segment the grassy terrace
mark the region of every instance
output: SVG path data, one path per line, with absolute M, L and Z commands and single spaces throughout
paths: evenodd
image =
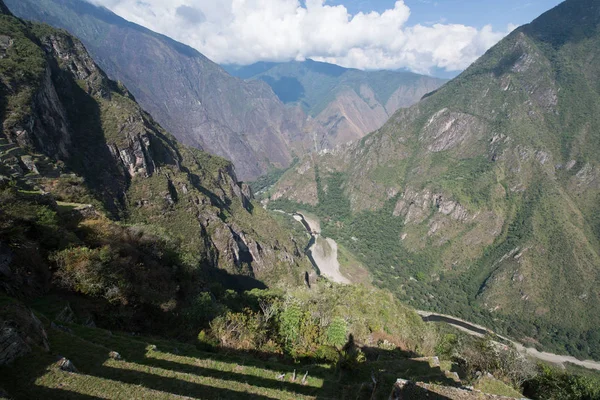
M 345 371 L 325 365 L 286 362 L 272 355 L 254 355 L 236 352 L 202 352 L 187 344 L 112 333 L 105 330 L 74 325 L 68 325 L 70 332 L 48 328 L 51 351 L 47 353 L 38 349 L 8 367 L 0 369 L 0 384 L 14 399 L 163 399 L 186 398 L 211 399 L 330 399 L 349 398 L 354 399 L 387 398 L 393 384 L 398 377 L 447 384 L 454 384 L 439 367 L 431 367 L 428 361 L 405 358 L 398 352 L 383 352 L 377 355 L 377 361 L 367 362 L 354 371 Z M 54 363 L 62 356 L 71 359 L 79 373 L 70 373 L 58 369 Z M 124 360 L 114 360 L 107 355 L 111 351 L 119 352 Z M 307 383 L 301 384 L 302 376 L 308 371 Z M 373 391 L 372 376 L 376 378 L 377 384 Z M 293 370 L 297 373 L 296 380 L 292 382 Z M 279 380 L 278 376 L 284 373 L 286 378 Z

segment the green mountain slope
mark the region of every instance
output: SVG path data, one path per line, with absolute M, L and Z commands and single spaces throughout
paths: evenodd
M 105 8 L 96 6 L 84 0 L 19 0 L 6 2 L 14 14 L 22 18 L 43 22 L 68 31 L 80 39 L 101 68 L 113 79 L 124 83 L 137 99 L 142 107 L 181 142 L 226 158 L 232 161 L 243 180 L 253 179 L 267 172 L 272 166 L 280 168 L 289 166 L 295 152 L 301 153 L 304 141 L 310 142 L 307 133 L 315 130 L 299 108 L 285 106 L 263 81 L 245 82 L 229 75 L 220 67 L 192 48 L 123 19 Z
M 542 375 L 511 346 L 495 346 L 489 338 L 471 338 L 449 327 L 427 323 L 387 291 L 366 286 L 338 285 L 309 276 L 309 266 L 299 247 L 306 247 L 305 233 L 296 234 L 253 203 L 246 186 L 237 182 L 231 162 L 179 144 L 146 114 L 123 86 L 112 81 L 99 69 L 76 38 L 48 26 L 24 22 L 10 15 L 0 0 L 0 232 L 0 397 L 17 399 L 180 398 L 387 398 L 398 376 L 420 382 L 409 390 L 452 398 L 494 398 L 460 386 L 466 382 L 491 393 L 520 397 L 520 385 L 526 380 L 541 398 L 553 392 L 594 396 L 599 387 L 595 380 L 547 371 Z M 477 377 L 477 371 L 488 371 L 498 377 Z M 341 193 L 332 185 L 328 193 Z
M 0 180 L 3 200 L 0 215 L 3 221 L 0 242 L 9 259 L 15 259 L 15 265 L 6 267 L 11 278 L 3 283 L 7 292 L 18 293 L 40 283 L 24 281 L 10 269 L 45 269 L 47 264 L 32 266 L 28 257 L 34 257 L 21 241 L 40 247 L 36 252 L 41 259 L 49 257 L 65 267 L 65 281 L 81 292 L 90 291 L 103 297 L 110 297 L 112 283 L 119 291 L 135 291 L 122 281 L 125 265 L 140 262 L 130 273 L 142 275 L 157 262 L 166 275 L 189 276 L 226 271 L 241 283 L 252 280 L 253 284 L 295 285 L 301 283 L 310 267 L 303 254 L 302 244 L 285 228 L 252 203 L 252 195 L 247 185 L 239 183 L 229 161 L 180 144 L 143 111 L 124 87 L 110 80 L 96 65 L 80 42 L 65 32 L 44 25 L 27 23 L 6 14 L 0 17 L 0 119 L 3 125 L 0 140 Z M 149 301 L 153 304 L 177 300 L 179 295 L 175 282 L 165 282 L 171 291 Z M 80 217 L 74 218 L 68 211 L 73 208 Z
M 392 114 L 400 108 L 411 106 L 423 96 L 441 86 L 446 80 L 406 72 L 388 71 L 365 71 L 344 68 L 336 65 L 309 60 L 302 62 L 272 63 L 259 63 L 244 67 L 224 66 L 230 73 L 243 79 L 262 80 L 270 86 L 281 101 L 287 104 L 298 105 L 317 122 L 325 128 L 326 135 L 317 139 L 323 148 L 330 148 L 350 140 L 358 139 L 382 126 Z
M 393 290 L 417 307 L 438 310 L 484 323 L 521 340 L 581 356 L 600 358 L 600 232 L 598 219 L 600 199 L 600 79 L 600 3 L 589 0 L 568 0 L 529 24 L 518 29 L 485 54 L 466 71 L 410 109 L 398 111 L 383 128 L 355 144 L 303 161 L 281 178 L 269 194 L 278 207 L 295 208 L 298 201 L 330 221 L 327 232 L 356 254 L 372 271 L 379 284 Z

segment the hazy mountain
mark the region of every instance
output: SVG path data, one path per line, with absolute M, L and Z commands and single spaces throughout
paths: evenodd
M 209 151 L 233 161 L 241 178 L 246 179 L 254 178 L 266 172 L 270 166 L 285 167 L 291 162 L 294 144 L 306 139 L 306 132 L 313 132 L 305 114 L 298 108 L 287 107 L 276 97 L 268 86 L 260 81 L 245 82 L 231 76 L 196 50 L 123 19 L 106 9 L 94 6 L 83 0 L 9 0 L 7 5 L 15 15 L 65 29 L 81 39 L 94 58 L 110 77 L 125 84 L 144 108 L 183 143 Z
M 311 117 L 324 128 L 324 135 L 315 139 L 319 142 L 317 148 L 331 148 L 338 144 L 358 139 L 382 126 L 396 110 L 415 104 L 423 95 L 440 87 L 446 80 L 401 71 L 364 71 L 344 68 L 336 65 L 309 60 L 302 62 L 273 63 L 261 62 L 247 66 L 223 66 L 231 74 L 250 81 L 264 81 L 270 86 L 282 102 L 289 105 L 298 105 Z
M 305 159 L 283 177 L 269 195 L 279 208 L 309 208 L 330 222 L 323 231 L 348 247 L 371 270 L 379 285 L 390 288 L 417 307 L 438 310 L 486 323 L 519 338 L 583 356 L 600 356 L 600 119 L 600 2 L 589 0 L 569 0 L 507 36 L 458 77 L 408 110 L 399 110 L 383 128 L 356 143 L 312 159 Z

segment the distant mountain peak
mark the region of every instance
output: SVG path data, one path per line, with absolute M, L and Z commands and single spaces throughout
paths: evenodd
M 486 323 L 490 327 L 505 329 L 514 337 L 532 339 L 553 350 L 568 351 L 579 357 L 600 357 L 600 292 L 600 160 L 600 3 L 596 0 L 568 0 L 507 36 L 470 66 L 467 70 L 411 108 L 397 111 L 381 129 L 336 151 L 301 160 L 270 189 L 272 207 L 284 208 L 286 200 L 290 210 L 308 209 L 330 225 L 321 226 L 369 268 L 378 281 L 420 309 L 429 309 Z
M 522 29 L 527 35 L 534 38 L 539 41 L 551 44 L 555 47 L 559 47 L 567 43 L 580 40 L 591 37 L 599 31 L 600 27 L 600 3 L 596 0 L 567 0 L 537 18 L 529 24 L 524 26 Z
M 10 11 L 7 6 L 6 6 L 2 0 L 0 0 L 0 14 L 7 15 L 12 15 Z

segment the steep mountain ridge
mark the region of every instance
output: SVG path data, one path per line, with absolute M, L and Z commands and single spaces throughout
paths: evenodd
M 0 140 L 0 168 L 2 187 L 18 187 L 20 198 L 30 192 L 49 193 L 49 197 L 68 204 L 93 204 L 97 210 L 125 223 L 152 227 L 177 240 L 190 268 L 219 268 L 233 274 L 276 284 L 301 283 L 304 271 L 310 268 L 293 236 L 259 208 L 253 208 L 251 192 L 245 184 L 239 183 L 231 163 L 223 159 L 180 144 L 140 108 L 131 94 L 121 85 L 110 80 L 94 62 L 80 42 L 65 32 L 42 25 L 25 23 L 9 15 L 3 15 L 0 28 L 2 55 L 0 59 L 0 112 L 3 130 Z
M 302 160 L 268 193 L 278 208 L 310 208 L 332 222 L 323 230 L 354 252 L 370 268 L 380 285 L 388 287 L 419 308 L 434 309 L 484 323 L 521 340 L 539 342 L 555 350 L 599 358 L 600 236 L 598 226 L 600 122 L 600 90 L 598 62 L 600 55 L 600 3 L 588 0 L 568 0 L 529 24 L 514 31 L 459 76 L 410 109 L 398 111 L 383 128 L 358 142 Z
M 242 179 L 251 179 L 263 174 L 271 167 L 286 167 L 292 159 L 294 151 L 302 153 L 303 144 L 313 141 L 307 133 L 316 130 L 301 109 L 285 106 L 262 81 L 245 82 L 231 76 L 196 50 L 123 19 L 106 9 L 95 6 L 82 0 L 19 0 L 6 3 L 17 16 L 46 23 L 69 31 L 81 39 L 100 66 L 114 79 L 124 83 L 144 108 L 183 143 L 212 152 L 233 161 Z
M 298 105 L 319 124 L 324 127 L 324 135 L 316 138 L 318 144 L 317 149 L 328 148 L 353 140 L 359 139 L 382 126 L 392 114 L 400 108 L 408 107 L 419 101 L 422 96 L 440 87 L 446 80 L 406 72 L 392 71 L 366 71 L 344 68 L 336 65 L 309 60 L 302 62 L 295 61 L 284 63 L 259 63 L 244 67 L 224 66 L 227 71 L 243 79 L 264 81 L 270 86 L 281 101 L 287 104 Z

